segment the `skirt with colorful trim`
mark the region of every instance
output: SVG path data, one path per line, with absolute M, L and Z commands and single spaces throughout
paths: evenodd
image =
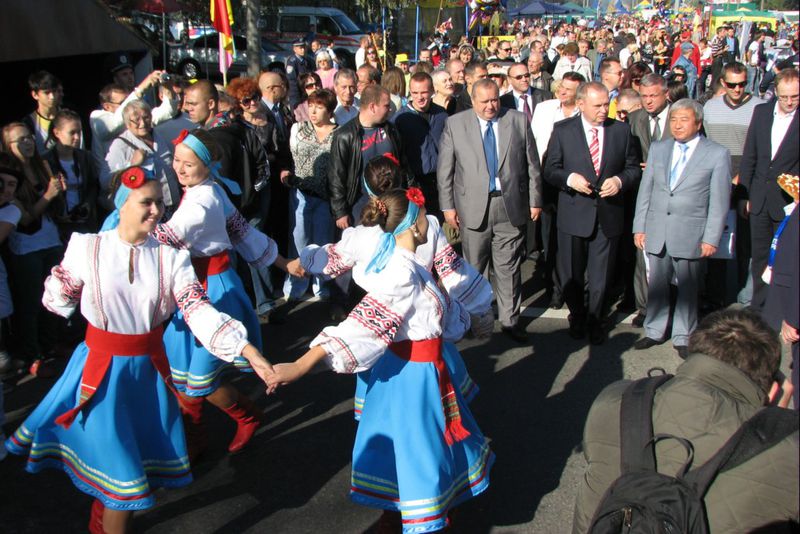
M 80 383 L 89 348 L 82 342 L 74 352 L 63 374 L 46 396 L 5 444 L 10 453 L 28 456 L 26 470 L 34 474 L 48 467 L 63 470 L 79 490 L 100 500 L 106 508 L 118 510 L 137 510 L 150 508 L 155 504 L 154 492 L 157 487 L 180 487 L 188 485 L 192 479 L 178 403 L 147 356 L 114 356 L 108 371 L 93 397 L 67 430 L 53 422 L 56 418 L 76 405 L 80 395 Z
M 467 370 L 462 357 L 455 344 L 450 342 L 443 342 L 442 356 L 446 364 L 452 380 L 453 384 L 459 388 L 464 399 L 467 403 L 471 403 L 479 391 L 479 387 L 471 378 Z M 369 381 L 370 369 L 356 374 L 356 388 L 354 398 L 354 417 L 356 421 L 360 420 L 363 409 L 365 396 Z
M 188 396 L 204 397 L 212 393 L 219 387 L 221 375 L 234 367 L 241 371 L 253 372 L 248 363 L 241 355 L 236 357 L 233 364 L 227 363 L 211 354 L 196 339 L 186 323 L 182 313 L 178 310 L 165 330 L 164 339 L 166 353 L 169 361 L 174 384 L 177 389 Z M 232 267 L 222 273 L 208 276 L 206 292 L 212 305 L 218 310 L 227 314 L 243 323 L 248 333 L 248 340 L 261 351 L 261 329 L 253 307 L 240 279 Z
M 430 532 L 442 529 L 447 525 L 447 514 L 450 509 L 486 490 L 489 485 L 489 473 L 495 457 L 458 388 L 456 392 L 462 423 L 471 435 L 448 446 L 444 438 L 445 420 L 438 380 L 438 373 L 433 363 L 407 361 L 387 350 L 371 370 L 354 447 L 350 497 L 354 502 L 376 508 L 401 512 L 404 534 Z

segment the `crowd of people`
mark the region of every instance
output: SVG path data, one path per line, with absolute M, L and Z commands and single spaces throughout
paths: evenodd
M 781 386 L 798 385 L 797 251 L 784 236 L 796 235 L 800 141 L 797 27 L 785 35 L 754 27 L 747 43 L 739 43 L 736 27 L 722 26 L 708 39 L 682 20 L 621 18 L 601 24 L 518 25 L 513 41 L 490 37 L 484 49 L 464 38 L 457 46 L 425 46 L 413 66 L 404 52 L 388 65 L 371 39 L 364 38 L 351 66 L 325 43 L 297 41 L 284 69 L 235 78 L 225 87 L 154 71 L 137 84 L 129 56 L 118 56 L 88 121 L 63 105 L 63 85 L 55 73 L 38 71 L 27 78 L 34 111 L 2 127 L 0 230 L 8 272 L 0 262 L 0 373 L 53 378 L 55 358 L 72 355 L 56 386 L 5 443 L 10 452 L 29 455 L 28 470 L 64 469 L 78 488 L 93 497 L 90 532 L 127 532 L 133 511 L 153 506 L 152 488 L 189 484 L 191 465 L 205 449 L 204 400 L 238 423 L 229 451 L 244 448 L 263 421 L 263 414 L 221 376 L 227 367 L 256 372 L 270 393 L 300 378 L 321 361 L 336 372 L 358 374 L 354 413 L 360 421 L 353 454 L 353 500 L 386 511 L 380 529 L 425 532 L 447 528 L 449 509 L 487 489 L 494 456 L 467 405 L 477 390 L 454 344 L 468 332 L 486 338 L 498 320 L 501 333 L 520 345 L 531 342 L 521 318 L 524 261 L 533 261 L 549 308 L 568 307 L 569 336 L 599 346 L 607 341 L 613 310 L 634 313 L 633 325 L 644 332 L 633 348 L 641 351 L 669 341 L 688 366 L 670 395 L 678 399 L 693 375 L 733 368 L 754 392 L 725 406 L 740 415 L 736 402 L 758 406 L 780 394 L 771 391 L 777 343 L 758 345 L 769 356 L 761 366 L 716 349 L 707 332 L 723 319 L 698 330 L 699 317 L 737 302 L 753 312 L 738 319 L 768 329 L 755 314 L 765 314 L 793 354 L 793 373 Z M 296 304 L 312 296 L 328 302 L 331 321 L 296 363 L 271 365 L 263 356 L 260 324 L 299 320 Z M 575 529 L 584 532 L 603 489 L 581 489 Z M 796 506 L 760 512 L 759 521 L 798 520 Z M 769 62 L 766 49 L 788 36 L 793 56 Z M 712 515 L 724 531 L 735 531 L 726 514 Z M 90 444 L 102 433 L 109 446 L 101 453 Z

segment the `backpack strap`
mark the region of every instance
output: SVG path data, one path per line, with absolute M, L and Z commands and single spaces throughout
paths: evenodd
M 623 393 L 620 411 L 620 433 L 621 475 L 635 471 L 654 471 L 656 467 L 654 448 L 651 444 L 653 437 L 652 409 L 655 390 L 673 376 L 668 374 L 663 374 L 659 376 L 649 376 L 633 382 Z
M 800 424 L 796 411 L 770 406 L 761 409 L 741 426 L 731 437 L 706 463 L 689 473 L 685 478 L 688 483 L 693 484 L 698 492 L 698 496 L 702 498 L 718 473 L 732 469 L 736 467 L 771 448 L 790 435 L 797 432 Z

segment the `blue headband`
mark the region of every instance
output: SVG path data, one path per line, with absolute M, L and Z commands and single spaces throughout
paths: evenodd
M 419 207 L 416 203 L 409 201 L 407 214 L 402 221 L 394 230 L 392 233 L 385 232 L 380 239 L 379 244 L 373 257 L 366 269 L 366 273 L 375 272 L 379 272 L 383 270 L 391 257 L 394 251 L 396 244 L 396 236 L 408 229 L 416 222 L 419 214 Z
M 119 225 L 120 219 L 120 215 L 119 210 L 125 203 L 132 189 L 124 185 L 121 180 L 113 201 L 115 208 L 105 219 L 101 228 L 100 231 L 104 231 L 114 229 Z M 139 167 L 144 173 L 145 181 L 155 180 L 155 176 L 145 169 Z
M 224 184 L 231 193 L 238 196 L 242 194 L 240 186 L 234 181 L 228 178 L 221 176 L 219 172 L 221 166 L 220 162 L 212 160 L 211 154 L 207 147 L 196 137 L 190 133 L 183 138 L 180 142 L 190 148 L 204 164 L 208 167 L 213 178 L 218 181 Z

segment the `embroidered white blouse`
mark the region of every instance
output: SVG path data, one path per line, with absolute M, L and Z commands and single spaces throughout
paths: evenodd
M 174 248 L 188 250 L 192 257 L 209 257 L 233 248 L 249 263 L 255 266 L 270 265 L 274 262 L 278 254 L 277 245 L 272 239 L 252 227 L 248 223 L 231 202 L 222 188 L 210 179 L 202 183 L 185 189 L 183 198 L 179 206 L 168 222 L 158 225 L 152 235 L 160 242 Z
M 445 290 L 451 298 L 459 300 L 471 314 L 481 315 L 490 310 L 493 296 L 491 284 L 471 265 L 458 255 L 447 241 L 436 218 L 428 215 L 428 223 L 427 242 L 417 248 L 416 253 L 419 263 L 429 271 L 435 270 Z M 300 257 L 302 267 L 311 274 L 328 276 L 333 278 L 352 269 L 353 280 L 367 291 L 380 290 L 380 280 L 365 273 L 365 269 L 371 260 L 383 232 L 380 227 L 356 226 L 344 231 L 341 239 L 338 243 L 321 246 L 310 245 L 301 250 Z
M 240 322 L 216 310 L 210 303 L 196 276 L 187 252 L 161 245 L 151 236 L 141 245 L 132 245 L 122 240 L 115 229 L 97 234 L 73 234 L 61 263 L 52 269 L 52 274 L 47 278 L 42 302 L 47 309 L 63 317 L 69 317 L 80 303 L 80 312 L 95 328 L 110 332 L 124 334 L 143 334 L 166 322 L 177 307 L 181 310 L 190 328 L 200 342 L 214 355 L 226 361 L 232 361 L 248 343 L 246 329 Z
M 413 252 L 397 247 L 384 270 L 369 275 L 373 288 L 362 300 L 342 323 L 324 329 L 311 343 L 311 347 L 321 345 L 328 354 L 324 361 L 337 373 L 356 373 L 371 368 L 392 342 L 406 340 L 420 341 L 442 337 L 443 341 L 457 342 L 470 326 L 470 314 L 461 303 L 441 292 L 427 268 Z

